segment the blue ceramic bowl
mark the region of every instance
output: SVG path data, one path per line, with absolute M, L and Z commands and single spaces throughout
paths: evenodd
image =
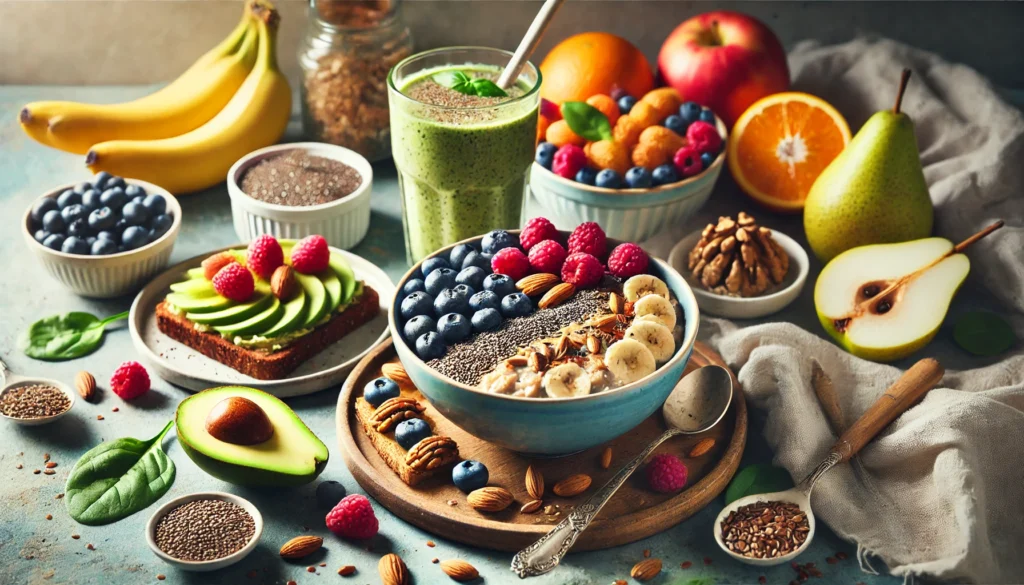
M 683 339 L 672 358 L 649 377 L 632 384 L 583 397 L 565 398 L 527 398 L 489 393 L 455 381 L 427 366 L 404 340 L 398 321 L 398 307 L 402 299 L 397 293 L 389 308 L 389 325 L 399 357 L 414 384 L 446 418 L 475 436 L 502 447 L 523 453 L 550 456 L 571 454 L 609 441 L 629 431 L 660 408 L 682 375 L 693 348 L 699 323 L 699 311 L 694 295 L 682 276 L 664 262 L 652 257 L 651 272 L 666 282 L 681 306 L 685 321 Z M 418 264 L 403 276 L 395 289 L 400 291 L 408 279 L 419 272 Z M 433 254 L 447 256 L 454 244 Z M 460 242 L 479 244 L 480 236 Z M 610 239 L 609 248 L 620 243 Z

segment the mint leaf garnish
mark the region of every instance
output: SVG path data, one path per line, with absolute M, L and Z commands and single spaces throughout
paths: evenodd
M 493 82 L 487 79 L 480 78 L 478 79 L 474 79 L 470 84 L 475 92 L 475 95 L 485 97 L 508 97 L 507 93 Z
M 561 113 L 573 133 L 589 141 L 612 140 L 613 134 L 609 120 L 604 114 L 592 106 L 584 102 L 564 102 L 561 106 Z
M 446 71 L 435 74 L 431 78 L 438 84 L 463 94 L 485 97 L 508 97 L 507 93 L 491 81 L 483 78 L 472 79 L 462 71 L 454 70 L 452 71 Z

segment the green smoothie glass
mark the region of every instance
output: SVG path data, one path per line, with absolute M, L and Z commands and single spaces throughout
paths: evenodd
M 411 56 L 393 67 L 388 77 L 392 153 L 398 172 L 403 209 L 403 222 L 408 262 L 415 263 L 443 246 L 496 229 L 519 228 L 535 146 L 541 75 L 533 63 L 527 63 L 513 87 L 507 89 L 509 97 L 479 98 L 457 94 L 433 82 L 437 74 L 458 71 L 472 78 L 496 79 L 512 56 L 511 52 L 483 47 L 454 47 L 433 50 Z

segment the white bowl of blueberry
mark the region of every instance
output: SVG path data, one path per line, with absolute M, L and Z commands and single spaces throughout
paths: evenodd
M 22 225 L 26 241 L 51 275 L 72 292 L 86 297 L 111 298 L 134 292 L 167 266 L 181 223 L 181 208 L 176 199 L 166 190 L 147 182 L 119 177 L 101 171 L 90 181 L 60 186 L 38 198 L 26 212 Z

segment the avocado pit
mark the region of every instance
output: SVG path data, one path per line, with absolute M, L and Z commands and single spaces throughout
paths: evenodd
M 274 430 L 273 426 L 267 415 L 261 407 L 251 400 L 238 396 L 231 396 L 220 401 L 211 409 L 205 420 L 205 427 L 208 434 L 221 441 L 237 445 L 254 445 L 266 442 L 273 436 Z

